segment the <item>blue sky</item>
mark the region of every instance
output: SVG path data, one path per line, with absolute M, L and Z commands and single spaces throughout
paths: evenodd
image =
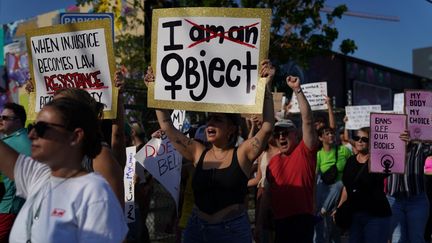
M 396 16 L 400 18 L 400 22 L 392 22 L 345 16 L 336 22 L 336 26 L 339 30 L 339 39 L 334 46 L 336 50 L 341 39 L 349 38 L 355 40 L 359 48 L 353 56 L 369 61 L 407 72 L 412 72 L 412 49 L 424 47 L 432 46 L 432 4 L 425 0 L 327 0 L 327 6 L 336 6 L 343 3 L 347 5 L 350 11 L 379 15 L 392 16 Z M 35 16 L 39 14 L 67 7 L 75 4 L 76 0 L 0 0 L 0 23 L 3 24 L 16 20 Z
M 359 48 L 353 56 L 373 62 L 411 73 L 412 71 L 412 49 L 432 46 L 432 3 L 425 0 L 354 0 L 350 1 L 336 0 L 328 0 L 326 5 L 333 6 L 344 3 L 347 5 L 350 11 L 359 12 L 365 12 L 371 14 L 391 16 L 399 16 L 400 22 L 392 22 L 360 18 L 345 16 L 340 20 L 335 23 L 339 30 L 339 39 L 350 38 L 354 40 Z M 335 43 L 336 48 L 339 43 Z

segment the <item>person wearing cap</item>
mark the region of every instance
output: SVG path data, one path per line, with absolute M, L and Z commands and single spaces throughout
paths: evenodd
M 267 196 L 270 200 L 270 204 L 275 221 L 275 243 L 304 242 L 313 242 L 314 227 L 313 204 L 314 196 L 317 136 L 313 124 L 313 115 L 309 104 L 300 86 L 300 81 L 298 77 L 288 76 L 286 80 L 288 85 L 293 91 L 293 95 L 297 95 L 302 121 L 301 129 L 303 136 L 299 141 L 297 127 L 291 120 L 283 119 L 275 123 L 274 137 L 281 153 L 274 156 L 270 161 L 267 170 L 267 176 L 269 183 L 269 187 L 266 191 Z M 257 220 L 262 220 L 261 215 Z
M 27 155 L 31 155 L 31 142 L 28 137 L 27 129 L 25 129 L 26 115 L 24 107 L 15 103 L 6 103 L 0 117 L 0 132 L 5 135 L 1 140 L 10 146 L 16 151 Z M 1 173 L 0 174 L 4 183 L 5 193 L 0 202 L 0 242 L 8 242 L 9 234 L 12 228 L 15 219 L 24 202 L 22 198 L 16 196 L 16 190 L 15 183 L 9 178 Z

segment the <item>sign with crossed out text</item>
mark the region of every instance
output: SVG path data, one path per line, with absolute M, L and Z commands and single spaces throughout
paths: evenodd
M 148 107 L 203 111 L 242 113 L 261 113 L 262 109 L 265 80 L 259 78 L 260 61 L 266 58 L 268 53 L 270 19 L 271 13 L 270 9 L 195 8 L 159 9 L 153 11 L 152 54 L 152 64 L 155 75 L 155 82 L 149 85 Z

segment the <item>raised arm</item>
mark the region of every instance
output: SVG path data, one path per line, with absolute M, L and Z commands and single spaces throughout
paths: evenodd
M 160 128 L 167 136 L 173 145 L 176 150 L 187 160 L 192 161 L 194 164 L 198 161 L 199 157 L 206 147 L 200 143 L 195 141 L 191 138 L 189 138 L 182 133 L 174 127 L 168 110 L 156 109 L 156 114 Z M 146 85 L 151 82 L 154 82 L 154 77 L 153 72 L 151 67 L 148 67 L 144 80 Z
M 12 180 L 14 179 L 14 170 L 15 164 L 19 154 L 13 149 L 2 141 L 0 139 L 0 153 L 1 157 L 0 162 L 0 171 L 5 175 Z
M 172 122 L 169 112 L 166 110 L 161 110 L 157 109 L 156 114 L 160 128 L 167 135 L 169 139 L 172 143 L 175 148 L 186 160 L 193 161 L 194 165 L 198 161 L 199 157 L 205 148 L 201 143 L 197 142 L 191 138 L 189 138 L 181 132 L 175 128 Z
M 328 107 L 328 113 L 329 127 L 333 129 L 334 131 L 336 128 L 336 124 L 335 117 L 333 109 L 333 105 L 331 101 L 331 98 L 327 96 L 325 96 L 325 101 Z
M 300 85 L 300 81 L 298 77 L 289 76 L 285 79 L 288 85 L 293 91 L 293 94 L 297 96 L 297 98 L 300 110 L 302 121 L 302 126 L 303 140 L 306 146 L 310 149 L 316 146 L 317 138 L 316 132 L 313 126 L 313 117 L 311 109 L 309 104 L 302 90 Z
M 114 156 L 117 160 L 120 165 L 124 168 L 126 161 L 126 153 L 125 151 L 126 147 L 125 124 L 125 115 L 123 99 L 122 93 L 124 84 L 123 76 L 121 72 L 117 70 L 115 80 L 115 85 L 118 89 L 117 112 L 116 118 L 112 122 L 112 129 L 111 144 L 112 152 Z
M 255 135 L 251 138 L 242 143 L 239 148 L 239 156 L 243 157 L 244 156 L 246 161 L 251 162 L 255 160 L 263 151 L 272 132 L 274 123 L 274 116 L 273 99 L 272 94 L 270 91 L 270 87 L 275 73 L 275 69 L 269 60 L 265 60 L 261 62 L 261 69 L 260 73 L 261 77 L 266 78 L 266 85 L 264 97 L 263 112 L 263 122 L 261 127 Z

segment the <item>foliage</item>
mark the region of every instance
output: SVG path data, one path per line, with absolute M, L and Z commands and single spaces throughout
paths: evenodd
M 334 25 L 334 21 L 341 18 L 344 12 L 348 10 L 346 5 L 341 5 L 335 8 L 331 13 L 325 14 L 321 12 L 326 0 L 291 0 L 287 1 L 281 0 L 241 0 L 242 6 L 247 7 L 266 7 L 272 9 L 273 15 L 271 33 L 270 56 L 285 63 L 289 59 L 297 61 L 304 66 L 309 58 L 318 55 L 329 54 L 333 47 L 333 43 L 338 37 L 338 33 L 337 29 Z M 353 40 L 344 40 L 339 48 L 343 54 L 353 53 L 357 48 Z

